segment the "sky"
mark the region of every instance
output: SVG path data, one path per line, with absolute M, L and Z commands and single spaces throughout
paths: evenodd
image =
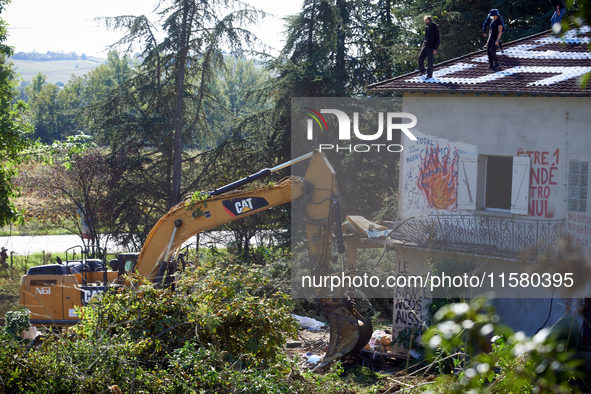
M 49 51 L 75 52 L 80 55 L 84 53 L 89 56 L 106 57 L 107 53 L 106 47 L 116 42 L 124 32 L 109 31 L 93 18 L 108 16 L 151 14 L 151 21 L 156 22 L 159 18 L 152 12 L 159 0 L 102 0 L 98 1 L 62 0 L 13 0 L 0 15 L 8 24 L 9 36 L 6 44 L 14 47 L 16 51 L 45 53 Z M 281 18 L 300 11 L 302 0 L 279 1 L 275 0 L 243 0 L 247 3 L 272 15 L 258 25 L 249 28 L 266 44 L 274 48 L 274 55 L 282 48 L 284 26 Z

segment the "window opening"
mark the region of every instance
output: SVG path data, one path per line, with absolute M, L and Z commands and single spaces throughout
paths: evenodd
M 507 210 L 511 210 L 511 196 L 513 164 L 513 157 L 492 156 L 488 156 L 486 163 L 485 207 L 489 208 Z

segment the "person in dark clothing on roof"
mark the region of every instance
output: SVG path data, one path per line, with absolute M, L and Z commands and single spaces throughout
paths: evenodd
M 487 43 L 487 53 L 489 61 L 489 69 L 494 69 L 499 66 L 498 59 L 496 53 L 497 48 L 500 44 L 501 37 L 504 28 L 504 24 L 501 18 L 497 9 L 492 9 L 486 19 L 490 19 L 489 36 Z M 485 32 L 488 21 L 483 24 L 483 34 Z
M 433 59 L 440 44 L 440 35 L 438 25 L 434 22 L 432 20 L 431 16 L 425 16 L 424 20 L 426 24 L 424 41 L 421 52 L 418 59 L 419 65 L 419 75 L 425 74 L 425 68 L 424 63 L 426 57 L 427 59 L 427 78 L 432 78 L 433 70 Z
M 487 33 L 486 33 L 488 25 L 493 22 L 493 18 L 492 20 L 490 13 L 486 18 L 482 26 L 482 33 L 486 39 Z M 505 30 L 505 24 L 502 16 L 498 15 L 503 27 L 503 33 Z M 503 53 L 502 40 L 499 40 L 499 48 L 501 51 L 501 53 Z
M 552 5 L 554 12 L 551 18 L 551 27 L 555 33 L 559 33 L 561 30 L 561 26 L 560 26 L 562 18 L 566 10 L 565 4 L 563 0 L 551 0 Z M 556 23 L 559 25 L 555 27 Z

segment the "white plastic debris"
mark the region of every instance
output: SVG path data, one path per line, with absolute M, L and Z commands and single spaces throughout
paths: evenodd
M 306 354 L 307 360 L 305 360 L 309 363 L 314 364 L 316 364 L 321 361 L 322 357 L 319 356 L 314 354 L 308 353 Z
M 35 326 L 31 326 L 30 328 L 24 331 L 23 331 L 21 335 L 23 339 L 34 339 L 39 333 Z
M 298 315 L 292 314 L 292 317 L 296 319 L 301 328 L 313 331 L 318 330 L 324 328 L 324 323 L 321 322 L 312 318 L 300 316 Z

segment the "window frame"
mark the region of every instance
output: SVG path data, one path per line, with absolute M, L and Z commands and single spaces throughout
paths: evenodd
M 578 160 L 576 159 L 570 159 L 568 167 L 568 177 L 567 200 L 567 212 L 575 212 L 586 213 L 587 211 L 588 194 L 589 190 L 588 184 L 589 180 L 589 161 Z M 574 175 L 572 169 L 574 163 L 578 163 L 578 171 Z M 576 188 L 576 198 L 571 198 L 571 194 L 573 193 L 573 188 Z M 571 201 L 575 201 L 576 209 L 571 209 Z M 584 193 L 585 197 L 581 197 L 581 188 L 585 187 Z M 573 183 L 573 176 L 577 176 L 577 181 Z M 581 207 L 581 203 L 585 203 L 583 207 Z M 585 167 L 583 172 L 583 166 Z M 583 185 L 583 179 L 585 180 Z
M 457 209 L 474 210 L 481 210 L 493 212 L 508 213 L 523 215 L 529 215 L 529 193 L 531 158 L 527 156 L 483 155 L 472 153 L 464 153 L 460 155 L 458 163 L 457 204 Z M 499 208 L 487 207 L 485 199 L 486 194 L 488 157 L 512 157 L 512 173 L 510 186 L 511 194 L 509 204 L 509 208 Z

